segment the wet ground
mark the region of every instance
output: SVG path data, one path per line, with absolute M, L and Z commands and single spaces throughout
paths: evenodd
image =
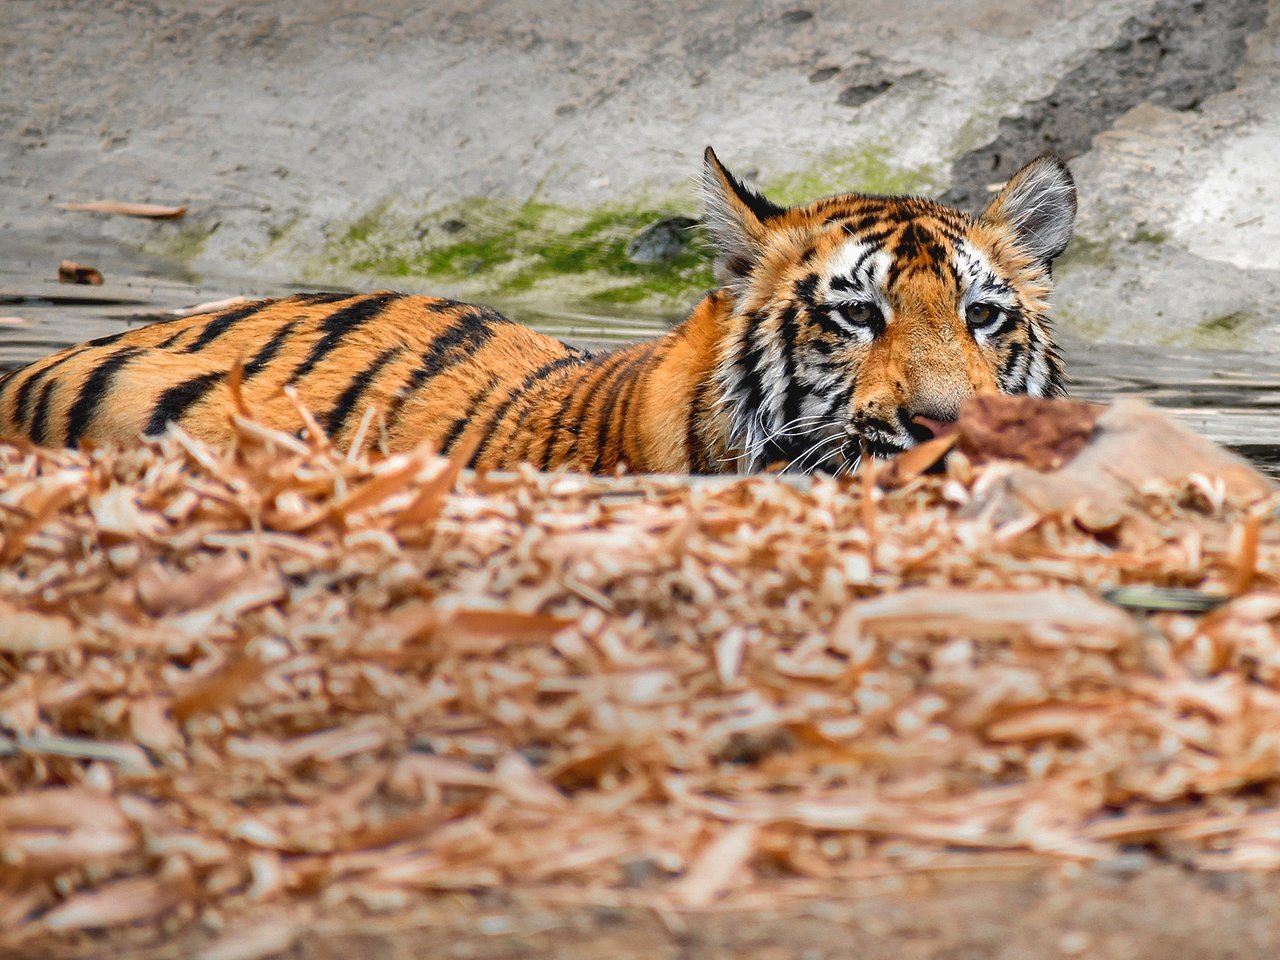
M 1090 342 L 1066 330 L 1059 337 L 1072 381 L 1072 396 L 1103 402 L 1117 396 L 1138 396 L 1175 413 L 1180 420 L 1206 436 L 1244 454 L 1271 475 L 1280 478 L 1280 361 L 1261 354 L 1205 348 L 1159 347 Z M 241 288 L 225 283 L 195 285 L 175 277 L 147 276 L 124 277 L 99 286 L 68 285 L 40 275 L 33 263 L 0 264 L 0 370 L 12 368 L 70 344 L 172 316 L 174 311 L 234 296 L 270 296 L 291 293 L 291 288 L 274 286 Z M 597 307 L 576 311 L 489 300 L 509 314 L 543 332 L 588 348 L 605 348 L 661 334 L 679 315 L 626 309 L 609 316 Z

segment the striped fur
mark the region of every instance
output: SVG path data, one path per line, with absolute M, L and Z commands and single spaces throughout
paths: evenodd
M 1050 157 L 1031 162 L 977 218 L 921 198 L 839 195 L 785 210 L 742 186 L 708 149 L 704 176 L 708 228 L 717 249 L 720 287 L 705 297 L 682 324 L 658 340 L 592 355 L 531 331 L 486 308 L 443 299 L 393 293 L 300 295 L 167 322 L 78 345 L 16 371 L 0 381 L 0 435 L 53 445 L 133 441 L 177 423 L 194 435 L 218 443 L 232 437 L 230 375 L 242 364 L 242 397 L 258 419 L 285 432 L 303 428 L 298 412 L 282 391 L 289 384 L 338 446 L 349 445 L 370 406 L 375 410 L 371 435 L 393 451 L 430 441 L 447 452 L 469 437 L 471 466 L 500 469 L 521 462 L 600 473 L 617 470 L 708 473 L 751 470 L 781 459 L 804 471 L 849 469 L 865 450 L 881 457 L 909 447 L 955 415 L 962 400 L 982 390 L 1050 396 L 1063 392 L 1063 377 L 1045 313 L 1052 261 L 1067 244 L 1074 215 L 1074 187 L 1063 163 Z

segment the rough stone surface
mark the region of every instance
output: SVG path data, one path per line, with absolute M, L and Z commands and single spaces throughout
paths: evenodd
M 170 263 L 207 279 L 317 282 L 316 258 L 370 218 L 397 216 L 422 224 L 417 236 L 448 238 L 443 220 L 474 219 L 450 208 L 480 197 L 587 209 L 623 203 L 694 215 L 699 153 L 710 142 L 733 168 L 799 197 L 829 190 L 904 186 L 982 205 L 990 186 L 1046 146 L 1071 154 L 1082 197 L 1078 240 L 1061 266 L 1060 311 L 1065 329 L 1087 339 L 1246 348 L 1269 345 L 1280 328 L 1280 99 L 1273 94 L 1280 49 L 1280 0 L 1052 0 L 906 0 L 856 3 L 749 0 L 730 9 L 710 0 L 588 5 L 561 0 L 322 1 L 301 5 L 272 0 L 223 7 L 190 0 L 85 4 L 68 0 L 7 0 L 0 16 L 0 262 L 69 259 L 130 271 Z M 164 224 L 61 212 L 54 202 L 105 198 L 186 203 L 192 210 L 182 222 Z M 397 277 L 404 288 L 439 289 L 435 277 Z M 333 280 L 370 286 L 381 278 L 354 270 Z

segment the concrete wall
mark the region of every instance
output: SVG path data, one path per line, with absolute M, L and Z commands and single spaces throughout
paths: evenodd
M 975 0 L 961 4 L 939 0 L 587 3 L 550 0 L 260 2 L 223 7 L 188 0 L 94 3 L 5 0 L 0 12 L 0 262 L 81 257 L 120 270 L 180 268 L 234 286 L 270 281 L 400 287 L 564 300 L 617 286 L 616 264 L 593 254 L 652 215 L 697 212 L 692 178 L 708 142 L 728 163 L 790 201 L 839 190 L 919 191 L 980 207 L 993 183 L 1045 148 L 1071 156 L 1082 194 L 1079 239 L 1062 266 L 1059 305 L 1064 325 L 1094 339 L 1248 347 L 1271 344 L 1280 313 L 1280 117 L 1280 16 L 1266 0 Z M 64 213 L 54 202 L 104 198 L 187 203 L 183 221 L 160 223 Z M 684 292 L 655 282 L 652 299 L 674 305 Z M 641 300 L 649 291 L 628 275 L 635 290 L 614 300 Z M 681 276 L 693 286 L 703 277 L 695 265 Z

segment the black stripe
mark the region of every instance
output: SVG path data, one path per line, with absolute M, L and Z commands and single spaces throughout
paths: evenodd
M 885 243 L 889 238 L 894 230 L 890 226 L 865 233 L 854 234 L 859 242 L 877 249 L 883 249 Z
M 467 303 L 449 298 L 441 297 L 434 297 L 429 299 L 425 306 L 430 312 L 444 312 L 462 307 L 465 308 L 478 309 Z
M 270 338 L 250 361 L 244 365 L 243 374 L 243 379 L 247 380 L 258 374 L 275 356 L 301 320 L 292 320 L 285 324 Z
M 52 393 L 59 382 L 55 379 L 47 382 L 42 389 L 37 400 L 32 419 L 32 423 L 29 435 L 33 442 L 40 445 L 45 444 L 46 440 L 49 411 Z
M 34 387 L 45 378 L 48 373 L 64 363 L 86 352 L 89 348 L 84 347 L 73 350 L 29 375 L 18 388 L 13 426 L 20 430 L 27 419 L 28 410 Z
M 763 222 L 786 213 L 786 209 L 775 204 L 759 193 L 747 187 L 725 168 L 721 165 L 718 170 L 726 180 L 728 185 L 740 201 L 749 208 L 756 218 Z
M 319 325 L 322 336 L 312 347 L 308 355 L 295 369 L 289 379 L 290 384 L 298 381 L 313 369 L 319 361 L 331 353 L 348 333 L 375 319 L 392 303 L 401 298 L 401 294 L 382 294 L 368 297 L 329 315 Z
M 642 366 L 652 352 L 653 344 L 649 344 L 647 350 L 642 349 L 625 365 L 617 368 L 609 375 L 611 391 L 600 413 L 600 420 L 597 432 L 595 456 L 590 472 L 594 474 L 600 472 L 613 412 L 622 392 L 630 381 L 632 375 L 638 366 Z
M 193 328 L 189 326 L 185 326 L 155 345 L 155 349 L 167 349 L 173 346 L 179 339 Z
M 705 449 L 697 430 L 705 403 L 706 394 L 711 385 L 710 378 L 702 379 L 696 386 L 690 405 L 686 426 L 686 454 L 690 473 L 703 474 L 711 472 Z
M 809 316 L 824 332 L 837 338 L 837 343 L 842 343 L 848 340 L 855 332 L 832 316 L 833 308 L 819 306 L 810 308 Z M 815 341 L 815 345 L 821 341 Z
M 359 295 L 349 292 L 321 292 L 296 293 L 287 300 L 302 305 L 328 304 L 348 300 L 354 299 Z
M 170 422 L 180 422 L 185 413 L 227 376 L 225 371 L 212 371 L 192 378 L 162 392 L 157 401 L 144 432 L 148 435 L 157 435 L 164 432 Z
M 583 358 L 575 354 L 557 358 L 528 374 L 519 386 L 512 389 L 504 400 L 495 410 L 485 428 L 483 437 L 468 463 L 469 468 L 475 466 L 494 437 L 495 431 L 513 405 L 530 391 L 534 385 L 546 378 L 556 371 L 572 364 L 581 363 Z
M 182 349 L 182 353 L 196 353 L 231 329 L 235 324 L 260 312 L 272 303 L 264 300 L 222 313 L 209 321 L 204 327 L 201 332 L 192 342 Z
M 790 423 L 800 415 L 800 407 L 805 391 L 798 382 L 796 376 L 796 340 L 798 335 L 797 312 L 795 304 L 788 304 L 781 313 L 779 324 L 779 335 L 782 340 L 784 372 L 786 378 L 782 422 L 776 426 L 781 428 Z
M 540 463 L 540 468 L 545 471 L 549 469 L 552 456 L 560 433 L 563 428 L 563 422 L 576 397 L 587 380 L 586 366 L 598 367 L 607 362 L 611 355 L 606 353 L 591 357 L 585 363 L 581 378 L 565 391 L 549 426 L 547 440 Z
M 64 446 L 75 447 L 98 407 L 111 387 L 113 381 L 120 369 L 140 352 L 139 348 L 127 347 L 113 353 L 100 363 L 86 379 L 68 414 L 67 429 Z
M 627 447 L 633 445 L 627 442 L 635 437 L 635 431 L 627 431 L 631 406 L 642 380 L 642 376 L 638 375 L 631 378 L 630 384 L 622 400 L 622 407 L 619 417 L 621 433 L 619 440 L 619 460 L 625 460 L 630 470 L 638 470 L 638 464 L 644 460 L 642 446 L 640 455 L 633 461 L 628 452 Z M 665 337 L 650 344 L 646 354 L 646 363 L 651 365 L 655 370 L 673 346 L 673 338 Z
M 1024 348 L 1022 344 L 1016 342 L 1010 345 L 1009 353 L 1002 367 L 1000 376 L 1002 388 L 1007 388 L 1023 354 Z
M 361 398 L 372 384 L 378 374 L 395 356 L 403 351 L 403 346 L 393 346 L 383 350 L 372 363 L 355 375 L 329 412 L 323 419 L 327 433 L 332 437 L 337 437 L 352 412 Z
M 112 345 L 118 341 L 124 336 L 131 331 L 127 330 L 90 340 L 83 345 L 87 347 L 100 347 Z
M 423 352 L 419 366 L 412 371 L 405 383 L 395 394 L 387 411 L 387 424 L 389 430 L 398 418 L 401 408 L 411 395 L 450 366 L 458 364 L 476 354 L 493 336 L 493 322 L 507 323 L 506 319 L 495 313 L 476 308 L 469 308 L 455 317 L 453 322 L 436 336 Z
M 764 394 L 762 370 L 765 364 L 764 345 L 757 342 L 741 354 L 735 365 L 740 373 L 739 390 L 744 385 L 746 389 L 746 397 L 744 405 L 744 413 L 746 417 L 754 419 L 756 412 L 762 409 L 764 402 Z
M 499 379 L 495 374 L 490 379 L 486 387 L 469 400 L 466 411 L 452 423 L 442 439 L 440 453 L 447 454 L 462 435 L 467 425 L 472 422 L 477 411 L 501 383 Z
M 599 392 L 607 386 L 623 359 L 624 353 L 620 351 L 610 355 L 602 366 L 597 377 L 587 390 L 578 408 L 575 421 L 572 427 L 573 438 L 563 459 L 567 463 L 577 454 L 583 421 L 591 408 Z
M 989 338 L 998 338 L 1007 334 L 1015 328 L 1022 320 L 1021 314 L 1015 309 L 1004 311 L 1005 315 L 998 326 L 991 330 L 981 331 Z

